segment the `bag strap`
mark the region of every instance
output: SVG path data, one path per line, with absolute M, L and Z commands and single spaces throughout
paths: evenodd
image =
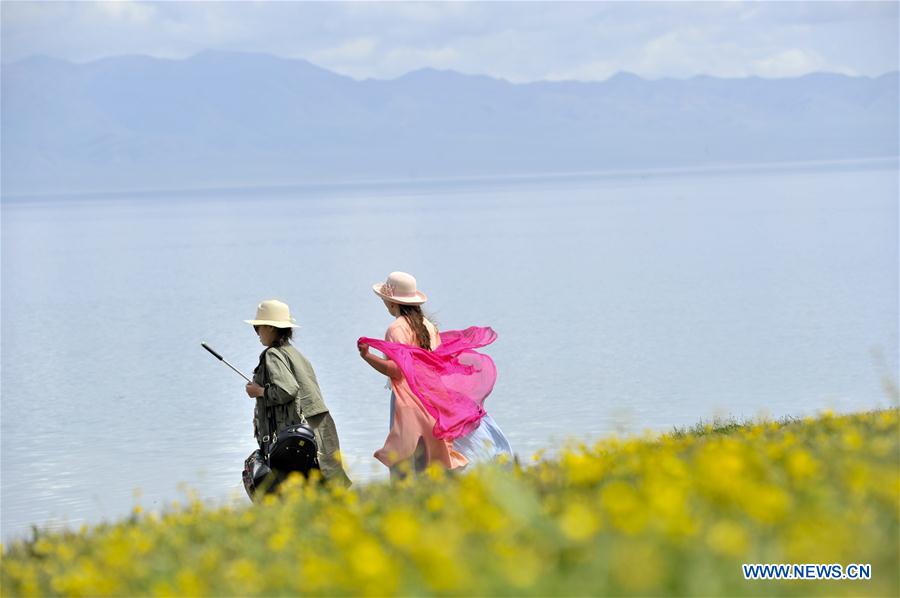
M 277 431 L 274 410 L 267 405 L 264 397 L 262 397 L 262 406 L 265 412 L 264 416 L 267 422 L 268 426 L 267 434 L 258 439 L 260 446 L 264 453 L 268 453 L 268 447 L 274 444 L 277 438 Z M 267 386 L 269 382 L 268 370 L 266 366 L 266 355 L 270 348 L 266 348 L 260 355 L 260 361 L 258 367 L 260 374 L 260 378 L 263 388 Z

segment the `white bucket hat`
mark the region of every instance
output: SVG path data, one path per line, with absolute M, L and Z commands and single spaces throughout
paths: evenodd
M 382 298 L 390 302 L 409 305 L 421 305 L 427 301 L 427 296 L 423 293 L 417 290 L 416 284 L 416 280 L 412 275 L 402 272 L 392 272 L 383 283 L 375 283 L 373 286 L 373 291 Z
M 289 307 L 286 303 L 274 299 L 263 301 L 257 306 L 256 319 L 243 321 L 247 323 L 256 326 L 263 325 L 267 325 L 279 328 L 299 328 L 294 319 L 290 314 Z

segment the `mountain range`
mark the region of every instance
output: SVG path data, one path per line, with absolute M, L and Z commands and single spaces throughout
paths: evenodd
M 425 68 L 391 80 L 355 80 L 303 61 L 262 54 L 209 51 L 177 61 L 129 54 L 80 64 L 44 57 L 34 57 L 2 65 L 2 125 L 2 195 L 277 185 L 391 179 L 509 175 L 790 161 L 850 159 L 898 155 L 898 72 L 871 78 L 822 73 L 784 79 L 694 77 L 648 80 L 623 72 L 601 82 L 539 82 L 515 84 L 496 78 Z

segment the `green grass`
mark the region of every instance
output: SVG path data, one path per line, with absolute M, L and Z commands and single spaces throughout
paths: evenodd
M 741 428 L 745 428 L 754 425 L 754 420 L 746 420 L 740 421 L 733 417 L 724 418 L 718 417 L 707 421 L 701 421 L 688 427 L 683 427 L 675 426 L 672 431 L 671 435 L 678 438 L 690 435 L 695 436 L 701 436 L 711 434 L 728 434 L 736 431 Z M 786 425 L 801 421 L 801 418 L 790 416 L 786 416 L 774 421 L 782 425 Z

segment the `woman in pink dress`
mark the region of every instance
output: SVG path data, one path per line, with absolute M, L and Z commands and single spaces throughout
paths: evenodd
M 513 456 L 509 444 L 497 425 L 484 411 L 483 401 L 492 390 L 497 372 L 491 359 L 475 350 L 493 341 L 497 335 L 489 328 L 472 327 L 463 331 L 438 332 L 437 327 L 422 313 L 421 305 L 428 299 L 416 286 L 415 277 L 402 272 L 392 272 L 384 283 L 376 283 L 373 288 L 395 320 L 388 328 L 384 341 L 360 337 L 358 344 L 360 356 L 375 369 L 389 378 L 391 389 L 391 427 L 384 446 L 373 455 L 391 470 L 392 478 L 403 475 L 404 463 L 414 472 L 421 471 L 431 463 L 437 463 L 448 469 L 459 469 L 474 461 L 491 461 L 502 455 Z M 370 347 L 383 351 L 385 358 L 369 352 Z

